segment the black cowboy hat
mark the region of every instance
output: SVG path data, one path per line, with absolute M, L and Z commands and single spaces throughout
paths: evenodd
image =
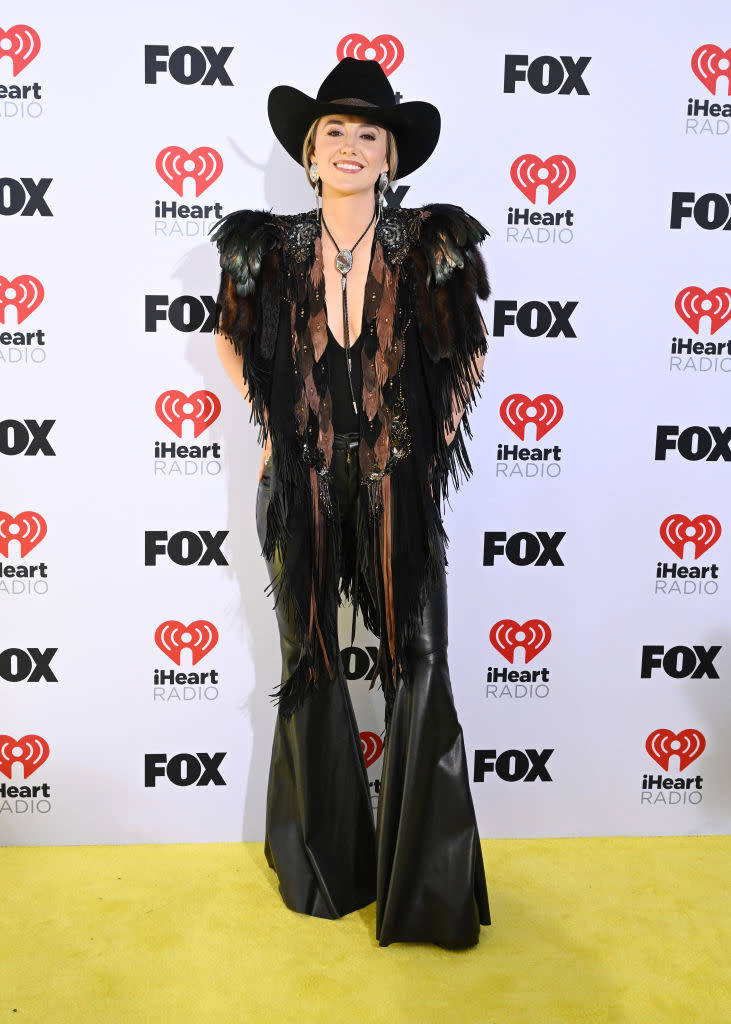
M 318 118 L 327 114 L 354 114 L 365 117 L 393 132 L 398 150 L 398 164 L 395 178 L 406 176 L 425 163 L 435 148 L 439 138 L 441 122 L 439 111 L 433 104 L 424 101 L 396 102 L 394 91 L 378 61 L 344 57 L 322 82 L 315 100 L 294 87 L 280 85 L 271 90 L 268 100 L 268 115 L 274 134 L 292 158 L 301 165 L 302 147 L 308 128 Z

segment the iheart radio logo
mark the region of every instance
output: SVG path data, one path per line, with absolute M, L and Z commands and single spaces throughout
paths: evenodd
M 691 60 L 691 67 L 698 80 L 715 96 L 717 81 L 722 76 L 726 76 L 727 80 L 731 80 L 731 49 L 724 51 L 718 46 L 714 44 L 703 44 L 693 54 Z
M 513 182 L 529 201 L 535 204 L 539 185 L 546 185 L 549 205 L 572 185 L 576 176 L 576 169 L 572 160 L 564 155 L 552 155 L 544 161 L 534 154 L 523 154 L 515 159 L 510 170 L 510 175 Z
M 493 625 L 489 635 L 490 642 L 497 651 L 512 664 L 515 652 L 518 647 L 524 648 L 524 660 L 526 664 L 548 646 L 552 636 L 550 628 L 545 621 L 536 619 L 527 621 L 521 625 L 514 620 L 505 619 L 497 622 Z
M 0 275 L 0 323 L 5 324 L 5 311 L 8 306 L 15 306 L 18 326 L 36 310 L 43 300 L 44 296 L 44 290 L 40 280 L 30 275 L 20 275 L 11 280 Z
M 711 324 L 711 335 L 731 320 L 731 288 L 725 287 L 719 287 L 707 292 L 696 286 L 688 286 L 679 292 L 675 301 L 675 310 L 694 333 L 698 334 L 700 329 L 700 321 L 703 316 L 708 316 Z
M 694 761 L 704 750 L 706 745 L 705 736 L 697 729 L 686 729 L 676 734 L 667 729 L 656 729 L 646 739 L 646 750 L 650 755 L 665 771 L 669 771 L 669 760 L 672 755 L 677 755 L 679 759 L 679 767 L 681 771 Z
M 189 419 L 193 424 L 195 439 L 217 419 L 221 411 L 221 402 L 214 393 L 204 390 L 198 391 L 188 396 L 178 390 L 171 390 L 159 395 L 155 405 L 155 410 L 159 419 L 175 433 L 177 437 L 182 438 L 183 423 Z
M 528 423 L 534 423 L 536 428 L 536 441 L 538 441 L 554 427 L 561 419 L 563 415 L 563 405 L 556 396 L 549 394 L 542 394 L 532 400 L 523 394 L 514 394 L 505 398 L 500 407 L 500 416 L 503 421 L 521 440 L 525 440 L 525 431 Z
M 49 746 L 45 739 L 38 735 L 28 734 L 16 740 L 7 735 L 0 735 L 0 772 L 12 781 L 12 768 L 17 761 L 23 765 L 24 778 L 26 779 L 32 774 L 47 760 L 50 750 Z
M 176 146 L 170 146 L 160 151 L 155 162 L 156 169 L 163 181 L 167 184 L 182 198 L 185 178 L 194 178 L 197 198 L 218 179 L 223 169 L 223 160 L 219 153 L 211 147 L 199 147 L 190 152 Z
M 383 742 L 380 736 L 372 732 L 367 731 L 359 733 L 366 766 L 369 767 L 378 760 L 383 751 Z
M 7 30 L 0 29 L 0 57 L 6 56 L 10 57 L 13 70 L 13 77 L 17 76 L 39 54 L 41 44 L 39 35 L 31 26 L 21 24 L 13 26 Z
M 362 60 L 372 59 L 378 61 L 387 77 L 400 66 L 404 57 L 404 46 L 398 38 L 390 34 L 382 34 L 370 40 L 365 36 L 354 32 L 340 39 L 337 49 L 338 62 L 347 56 Z
M 11 540 L 17 540 L 20 545 L 21 558 L 25 557 L 47 534 L 47 525 L 45 520 L 38 512 L 28 511 L 22 512 L 13 517 L 8 512 L 0 511 L 0 555 L 5 558 L 9 558 L 9 546 Z
M 218 644 L 219 634 L 213 623 L 206 620 L 195 620 L 186 626 L 182 622 L 175 620 L 169 620 L 160 624 L 155 633 L 155 642 L 159 649 L 177 665 L 180 666 L 182 650 L 187 648 L 191 651 L 193 667 Z
M 697 515 L 693 520 L 682 514 L 672 514 L 662 521 L 660 528 L 660 536 L 663 541 L 679 558 L 683 558 L 686 543 L 692 542 L 694 546 L 694 558 L 697 559 L 719 540 L 721 533 L 721 525 L 718 519 L 708 514 Z

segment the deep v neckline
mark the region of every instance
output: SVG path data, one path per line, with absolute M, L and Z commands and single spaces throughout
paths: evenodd
M 357 338 L 349 343 L 349 350 L 361 340 L 365 332 L 365 324 L 366 302 L 367 286 L 374 258 L 377 239 L 377 224 L 375 225 L 371 247 L 370 257 L 363 289 L 363 300 L 360 330 Z M 323 302 L 326 324 L 327 333 L 334 343 L 344 352 L 346 351 L 345 345 L 339 342 L 330 328 L 328 315 L 327 298 L 326 293 Z
M 329 340 L 344 353 L 346 352 L 345 346 L 340 344 L 337 339 L 336 339 L 328 324 L 326 328 Z M 358 346 L 362 339 L 364 334 L 364 330 L 361 330 L 361 332 L 356 340 L 349 343 L 349 350 L 353 351 L 356 346 Z

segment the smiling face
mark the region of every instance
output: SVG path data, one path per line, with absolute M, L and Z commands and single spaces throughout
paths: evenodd
M 388 171 L 387 148 L 387 131 L 379 126 L 370 124 L 364 118 L 354 115 L 338 114 L 324 117 L 317 126 L 311 160 L 317 163 L 322 185 L 323 195 L 346 195 L 368 190 L 372 194 L 377 180 L 383 171 Z

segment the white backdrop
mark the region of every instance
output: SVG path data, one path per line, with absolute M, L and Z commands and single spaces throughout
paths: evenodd
M 516 12 L 475 0 L 428 19 L 417 2 L 373 3 L 356 16 L 329 0 L 313 7 L 213 9 L 188 1 L 127 7 L 124 19 L 44 4 L 6 7 L 0 53 L 20 50 L 15 75 L 9 56 L 0 57 L 0 389 L 0 838 L 6 844 L 52 844 L 261 840 L 274 713 L 268 698 L 281 674 L 278 637 L 253 521 L 259 454 L 246 407 L 217 361 L 208 312 L 218 285 L 217 253 L 205 236 L 216 216 L 244 206 L 292 213 L 313 203 L 304 175 L 274 140 L 265 114 L 268 91 L 284 81 L 313 94 L 343 48 L 359 57 L 379 35 L 401 97 L 437 102 L 444 126 L 437 152 L 393 202 L 457 202 L 487 225 L 491 235 L 483 248 L 494 293 L 484 310 L 492 340 L 471 449 L 475 475 L 448 508 L 451 671 L 482 836 L 714 834 L 728 831 L 730 586 L 729 430 L 731 181 L 729 159 L 731 26 L 723 0 L 695 4 L 618 2 L 602 13 L 579 3 L 524 3 Z M 381 691 L 367 689 L 370 637 L 359 633 L 356 650 L 345 652 L 376 801 L 382 716 Z M 228 530 L 220 548 L 226 565 L 145 564 L 145 534 Z M 214 393 L 221 413 L 194 441 L 191 420 L 178 436 L 156 413 L 157 399 L 168 391 Z M 178 194 L 155 166 L 169 148 L 202 149 L 218 176 L 199 192 L 189 176 Z M 562 534 L 552 564 L 516 564 L 490 546 L 517 534 Z M 554 304 L 571 335 L 529 337 L 503 319 L 524 303 Z M 212 623 L 219 640 L 194 665 L 188 648 L 177 663 L 154 642 L 158 626 L 172 642 L 193 622 Z M 564 414 L 540 440 L 509 417 L 540 396 Z M 548 644 L 524 665 L 524 652 L 496 648 L 532 619 Z M 541 163 L 574 181 L 552 200 L 525 184 Z M 509 225 L 510 209 L 558 218 L 562 234 Z M 702 428 L 656 459 L 657 427 Z M 216 446 L 200 457 L 155 459 L 155 443 Z M 204 218 L 155 215 L 157 202 L 216 207 Z M 145 83 L 146 46 L 180 52 Z M 499 459 L 498 445 L 550 449 L 546 460 Z M 703 345 L 693 359 L 671 360 L 673 337 Z M 155 682 L 155 671 L 199 673 L 198 682 Z M 680 575 L 656 592 L 657 563 Z M 698 211 L 670 226 L 673 203 Z M 532 671 L 530 685 L 502 675 Z M 712 531 L 713 546 L 686 544 Z M 708 108 L 688 117 L 694 99 Z M 708 437 L 708 458 L 694 457 Z

